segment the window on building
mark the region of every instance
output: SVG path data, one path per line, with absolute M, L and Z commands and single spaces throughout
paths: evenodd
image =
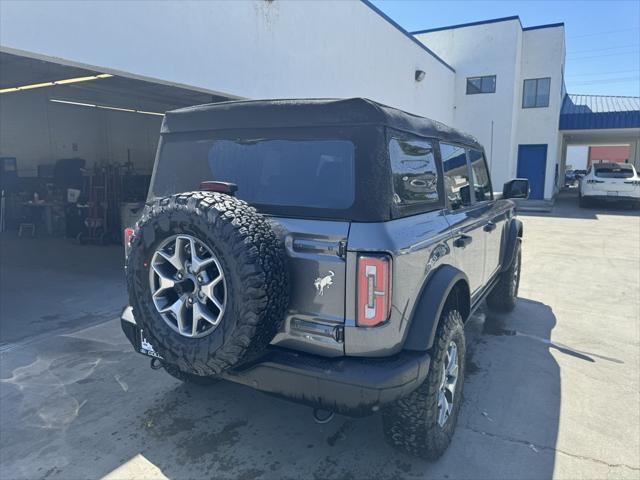
M 449 206 L 453 211 L 462 208 L 471 204 L 469 174 L 465 148 L 445 143 L 440 143 L 440 148 L 444 173 L 444 187 L 445 193 L 449 201 Z
M 539 78 L 537 79 L 528 79 L 524 80 L 523 97 L 523 108 L 549 107 L 550 85 L 550 78 Z
M 471 149 L 469 151 L 469 155 L 473 180 L 474 194 L 475 200 L 478 202 L 492 200 L 493 197 L 491 184 L 485 159 L 483 153 L 480 151 Z
M 438 176 L 433 147 L 432 143 L 426 140 L 404 140 L 392 138 L 389 143 L 389 148 L 394 189 L 394 198 L 397 204 L 404 205 L 412 205 L 420 203 L 435 202 L 439 201 L 438 190 Z
M 470 95 L 472 94 L 489 93 L 495 93 L 496 89 L 496 75 L 491 76 L 471 77 L 467 78 L 466 94 Z

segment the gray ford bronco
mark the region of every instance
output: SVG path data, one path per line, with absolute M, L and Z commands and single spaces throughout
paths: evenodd
M 514 308 L 519 282 L 522 225 L 509 198 L 527 198 L 528 180 L 516 179 L 506 183 L 502 194 L 494 196 L 483 148 L 475 139 L 442 124 L 364 99 L 318 100 L 236 101 L 181 109 L 166 113 L 146 208 L 135 227 L 124 232 L 127 242 L 126 275 L 130 304 L 122 314 L 122 328 L 137 351 L 153 358 L 150 363 L 183 381 L 201 383 L 231 381 L 314 407 L 317 420 L 321 411 L 360 415 L 381 411 L 387 441 L 409 453 L 433 460 L 445 451 L 453 435 L 461 403 L 465 366 L 464 322 L 485 299 L 490 309 L 506 312 Z

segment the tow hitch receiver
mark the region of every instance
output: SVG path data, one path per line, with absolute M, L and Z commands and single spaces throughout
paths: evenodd
M 316 423 L 321 424 L 327 424 L 333 419 L 335 415 L 333 411 L 326 410 L 317 408 L 313 408 L 313 418 Z

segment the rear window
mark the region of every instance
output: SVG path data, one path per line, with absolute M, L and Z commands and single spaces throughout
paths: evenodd
M 601 167 L 595 166 L 594 169 L 594 174 L 599 177 L 604 178 L 630 178 L 634 176 L 633 168 L 629 165 L 622 165 L 618 166 L 605 166 Z
M 287 140 L 283 139 L 224 139 L 176 140 L 166 137 L 163 142 L 154 177 L 153 194 L 158 197 L 184 191 L 197 190 L 202 181 L 212 180 L 236 183 L 238 187 L 236 196 L 252 204 L 265 205 L 338 209 L 345 209 L 353 206 L 355 194 L 354 169 L 355 146 L 351 141 L 334 139 Z

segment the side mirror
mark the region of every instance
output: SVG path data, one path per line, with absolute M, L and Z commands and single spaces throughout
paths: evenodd
M 518 178 L 509 181 L 504 184 L 503 189 L 503 198 L 507 199 L 512 198 L 516 198 L 525 199 L 529 198 L 530 188 L 528 179 L 524 178 Z

